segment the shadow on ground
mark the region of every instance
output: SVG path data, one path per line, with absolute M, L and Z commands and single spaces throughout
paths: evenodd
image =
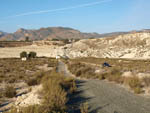
M 80 105 L 87 102 L 88 104 L 88 101 L 91 101 L 89 100 L 95 97 L 89 97 L 87 98 L 83 96 L 82 95 L 84 91 L 79 89 L 81 88 L 80 87 L 87 81 L 77 80 L 76 82 L 77 86 L 78 87 L 76 88 L 80 90 L 77 90 L 77 92 L 72 95 L 69 95 L 69 99 L 70 98 L 67 104 L 68 108 L 69 106 L 69 111 L 67 112 L 72 113 L 81 113 L 80 110 Z M 95 109 L 91 111 L 88 112 L 90 113 L 98 113 L 99 110 L 107 106 L 109 106 L 109 104 L 105 104 L 107 105 L 104 105 Z M 90 110 L 90 105 L 89 108 Z
M 77 88 L 78 89 L 74 94 L 70 95 L 69 96 L 69 100 L 67 104 L 67 108 L 68 106 L 69 108 L 68 112 L 71 113 L 80 113 L 80 106 L 81 104 L 86 102 L 90 99 L 92 98 L 87 98 L 82 96 L 82 93 L 85 91 L 80 90 L 80 88 L 85 81 L 82 81 L 76 80 Z

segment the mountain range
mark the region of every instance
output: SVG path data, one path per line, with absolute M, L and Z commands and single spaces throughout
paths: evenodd
M 2 35 L 0 35 L 0 40 L 2 41 L 6 40 L 8 41 L 15 40 L 19 41 L 20 40 L 25 40 L 26 37 L 29 37 L 30 40 L 45 40 L 58 39 L 62 40 L 63 39 L 82 39 L 93 38 L 97 38 L 101 35 L 97 33 L 83 33 L 77 30 L 71 28 L 61 27 L 50 27 L 46 28 L 42 28 L 37 30 L 30 30 L 24 29 L 22 28 L 17 30 L 16 32 L 12 33 L 5 34 L 2 32 L 1 31 Z
M 122 35 L 134 33 L 136 32 L 137 33 L 141 33 L 141 32 L 145 33 L 146 32 L 150 32 L 150 29 L 147 29 L 138 31 L 122 32 L 117 32 L 101 34 L 95 33 L 84 33 L 74 29 L 66 27 L 50 27 L 46 28 L 42 28 L 35 30 L 30 30 L 21 28 L 16 31 L 17 32 L 12 33 L 8 33 L 0 31 L 0 41 L 10 41 L 14 40 L 16 41 L 25 40 L 27 36 L 29 39 L 30 40 L 48 40 L 57 39 L 61 40 L 66 39 L 89 39 L 93 38 L 110 37 L 116 37 L 120 35 Z

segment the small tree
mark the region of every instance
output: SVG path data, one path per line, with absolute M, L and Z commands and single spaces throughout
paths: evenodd
M 28 54 L 28 58 L 35 58 L 37 54 L 36 52 L 31 52 Z
M 24 51 L 20 53 L 20 58 L 25 58 L 23 57 L 27 58 L 28 56 L 26 51 Z

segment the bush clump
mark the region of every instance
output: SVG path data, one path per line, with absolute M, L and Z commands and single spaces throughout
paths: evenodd
M 25 51 L 24 51 L 20 53 L 20 58 L 27 58 L 28 56 L 27 52 Z
M 35 79 L 37 78 L 33 78 L 26 81 L 26 82 L 29 86 L 33 86 L 38 84 L 37 80 Z
M 32 53 L 31 51 L 28 55 L 28 58 L 36 58 L 37 53 L 32 51 Z
M 13 108 L 8 112 L 5 113 L 50 113 L 43 110 L 45 109 L 41 106 L 37 105 L 31 105 L 33 106 L 23 107 L 19 108 L 19 110 L 15 108 Z
M 85 64 L 81 63 L 70 63 L 69 65 L 68 63 L 69 70 L 78 77 L 89 78 L 94 78 L 96 76 L 95 69 Z
M 20 53 L 20 58 L 36 58 L 37 53 L 32 51 L 32 53 L 31 51 L 28 55 L 26 51 L 24 51 Z
M 126 84 L 130 86 L 129 87 L 134 91 L 134 93 L 138 94 L 142 92 L 142 84 L 141 80 L 137 77 L 128 77 L 130 78 L 126 78 L 125 81 Z
M 16 89 L 13 87 L 8 85 L 8 87 L 7 85 L 4 92 L 4 96 L 10 98 L 12 98 L 16 96 Z
M 130 87 L 130 88 L 141 87 L 141 83 L 138 77 L 131 77 L 128 82 L 128 83 Z
M 83 113 L 88 113 L 88 111 L 89 107 L 87 103 L 84 103 L 80 105 L 80 112 Z
M 47 73 L 44 73 L 44 76 L 43 73 L 35 74 L 39 80 L 40 81 L 37 81 L 41 83 L 43 87 L 42 91 L 39 92 L 39 95 L 40 93 L 42 97 L 42 101 L 41 105 L 34 105 L 26 107 L 20 108 L 19 107 L 19 112 L 16 111 L 18 111 L 17 109 L 13 109 L 8 113 L 66 113 L 67 109 L 66 102 L 67 104 L 68 99 L 68 97 L 67 99 L 69 93 L 73 93 L 76 89 L 76 86 L 74 78 L 68 77 L 66 77 L 56 72 L 56 70 L 53 70 Z M 39 79 L 39 77 L 41 78 L 43 79 Z

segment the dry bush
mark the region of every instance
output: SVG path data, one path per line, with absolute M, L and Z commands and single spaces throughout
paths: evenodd
M 12 98 L 16 96 L 16 89 L 14 87 L 7 85 L 4 92 L 4 96 L 10 98 Z
M 67 100 L 66 96 L 67 94 L 57 82 L 57 81 L 50 79 L 44 83 L 43 84 L 43 92 L 44 98 L 43 102 L 44 106 L 46 106 L 49 110 L 50 111 L 64 111 L 66 108 L 65 103 L 66 105 Z
M 141 87 L 141 82 L 139 78 L 137 77 L 131 77 L 128 82 L 128 85 L 131 87 L 129 88 Z
M 24 62 L 19 59 L 11 58 L 7 58 L 9 59 L 0 59 L 0 79 L 1 83 L 3 81 L 10 83 L 12 83 L 17 82 L 21 80 L 25 80 L 25 78 L 29 78 L 29 74 L 27 74 L 27 70 L 33 72 L 38 72 L 39 70 L 38 66 L 42 66 L 46 64 L 52 64 L 54 68 L 55 67 L 57 62 L 55 59 L 49 58 L 37 58 L 28 60 L 25 62 Z M 30 75 L 33 76 L 35 75 Z M 15 67 L 14 65 L 15 63 Z
M 50 72 L 43 75 L 41 82 L 43 86 L 43 88 L 41 92 L 38 92 L 43 96 L 43 100 L 41 105 L 36 105 L 23 108 L 20 108 L 20 111 L 18 113 L 67 113 L 65 112 L 67 109 L 66 104 L 68 100 L 67 95 L 69 92 L 73 92 L 75 90 L 76 86 L 75 81 L 74 79 L 70 77 L 66 77 L 62 75 L 61 75 L 54 70 L 50 71 Z M 17 113 L 17 110 L 18 109 L 12 109 L 10 113 Z
M 133 88 L 134 93 L 139 94 L 143 92 L 142 89 L 143 88 L 138 87 L 134 87 L 136 88 Z
M 79 63 L 80 62 L 76 63 L 72 63 L 68 64 L 69 69 L 71 72 L 72 73 L 76 75 L 77 77 L 88 78 L 95 78 L 96 77 L 95 70 L 95 69 L 85 64 Z
M 55 72 L 52 72 L 51 75 L 44 76 L 42 80 L 43 88 L 43 93 L 44 97 L 43 104 L 48 110 L 49 111 L 65 111 L 66 107 L 66 105 L 65 105 L 67 101 L 67 92 L 65 92 L 65 91 L 61 85 L 63 83 L 64 77 Z
M 136 94 L 142 93 L 142 82 L 138 77 L 134 76 L 134 77 L 125 78 L 125 82 L 124 80 L 125 84 L 126 84 L 135 92 L 133 93 L 138 93 Z
M 112 69 L 110 72 L 110 74 L 109 72 L 107 76 L 106 76 L 109 81 L 113 81 L 117 83 L 123 83 L 123 79 L 121 75 L 122 75 L 121 71 L 116 69 Z
M 144 77 L 142 80 L 147 88 L 148 87 L 150 86 L 150 77 Z
M 103 80 L 107 78 L 108 74 L 109 73 L 103 73 L 99 75 L 97 75 L 97 77 L 99 80 Z
M 89 109 L 88 103 L 84 103 L 80 105 L 80 112 L 83 113 L 88 113 L 88 109 Z
M 14 108 L 12 109 L 8 112 L 6 113 L 48 113 L 50 112 L 46 112 L 42 106 L 36 105 L 32 105 L 34 106 L 23 107 L 18 109 Z
M 30 86 L 33 86 L 38 84 L 37 80 L 34 78 L 30 79 L 25 82 Z
M 77 89 L 75 79 L 71 77 L 67 77 L 64 79 L 64 83 L 63 81 L 62 85 L 67 92 L 72 94 L 72 93 L 76 92 Z
M 49 72 L 45 72 L 41 71 L 39 72 L 38 72 L 34 74 L 33 74 L 31 78 L 27 77 L 25 80 L 28 85 L 31 86 L 37 85 L 40 84 L 42 77 L 48 73 Z

